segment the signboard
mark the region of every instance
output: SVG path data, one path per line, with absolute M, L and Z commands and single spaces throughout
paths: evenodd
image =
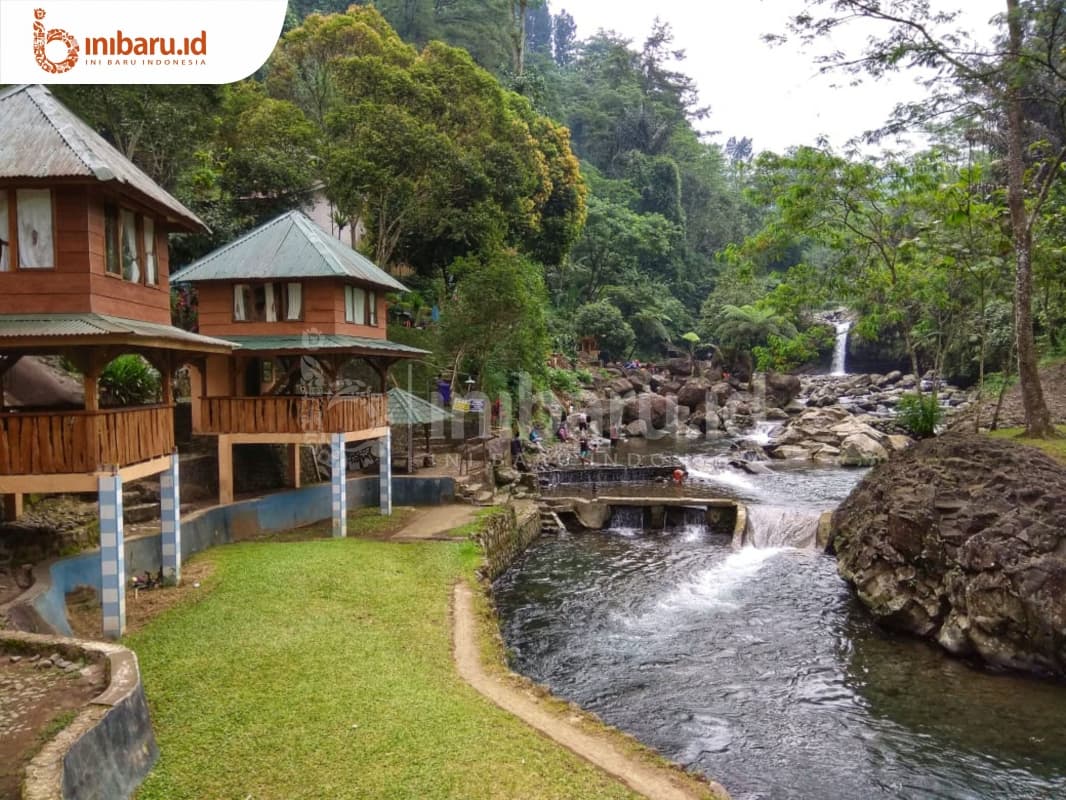
M 463 412 L 467 412 L 471 410 L 471 402 L 465 399 L 457 398 L 453 400 L 452 407 L 454 411 Z

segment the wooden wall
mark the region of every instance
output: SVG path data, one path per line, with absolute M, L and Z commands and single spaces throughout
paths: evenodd
M 170 325 L 167 239 L 161 219 L 156 222 L 156 248 L 159 265 L 159 286 L 137 285 L 106 273 L 104 257 L 104 197 L 95 187 L 72 185 L 53 186 L 56 262 L 54 269 L 14 270 L 0 272 L 0 314 L 43 313 L 75 313 L 94 312 Z M 143 213 L 145 209 L 122 203 L 128 208 Z
M 377 290 L 378 326 L 354 325 L 345 322 L 344 293 L 344 281 L 325 278 L 303 280 L 304 320 L 255 323 L 233 321 L 233 283 L 220 281 L 197 283 L 199 303 L 199 332 L 205 335 L 221 337 L 232 336 L 274 336 L 322 333 L 341 334 L 378 339 L 386 339 L 387 308 L 383 290 Z

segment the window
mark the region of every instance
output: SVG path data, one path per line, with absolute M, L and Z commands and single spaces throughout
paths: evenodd
M 142 221 L 143 227 L 143 238 L 144 262 L 146 283 L 150 285 L 158 285 L 158 263 L 156 253 L 156 243 L 154 227 L 154 220 L 145 216 Z
M 159 280 L 159 264 L 156 233 L 153 219 L 139 214 L 132 210 L 108 204 L 104 209 L 104 233 L 105 269 L 107 273 L 133 283 L 158 286 Z
M 298 283 L 287 283 L 286 311 L 285 319 L 291 321 L 297 321 L 302 319 L 302 285 Z
M 141 272 L 139 248 L 137 232 L 137 216 L 133 211 L 122 209 L 120 219 L 122 233 L 121 242 L 122 274 L 125 280 L 136 283 L 141 283 Z
M 8 192 L 4 191 L 0 191 L 0 271 L 8 271 L 11 267 L 11 258 L 12 238 L 9 232 L 9 209 Z
M 233 321 L 262 322 L 272 322 L 298 320 L 302 319 L 302 286 L 298 283 L 264 283 L 260 284 L 234 284 L 233 289 Z
M 0 271 L 7 271 L 17 267 L 21 269 L 54 268 L 55 262 L 53 210 L 51 189 L 22 189 L 14 190 L 0 189 Z
M 119 213 L 117 208 L 112 205 L 105 207 L 104 227 L 106 272 L 111 274 L 119 276 L 123 273 L 120 258 L 119 227 Z
M 366 304 L 366 291 L 359 287 L 345 286 L 345 318 L 346 322 L 362 325 L 366 324 L 367 313 Z
M 377 309 L 376 292 L 370 291 L 368 294 L 368 313 L 369 325 L 373 326 L 377 326 Z

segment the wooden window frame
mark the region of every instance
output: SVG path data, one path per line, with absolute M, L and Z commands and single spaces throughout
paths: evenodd
M 156 279 L 154 283 L 148 281 L 147 252 L 144 243 L 144 221 L 147 215 L 137 209 L 114 202 L 105 202 L 103 206 L 104 220 L 104 274 L 109 277 L 121 280 L 124 284 L 156 289 L 160 289 L 162 285 L 159 255 L 159 231 L 157 221 L 152 217 L 156 260 Z M 124 227 L 122 220 L 124 211 L 134 215 L 134 233 L 140 276 L 139 280 L 133 281 L 126 278 L 124 273 L 123 250 L 125 246 Z M 115 213 L 115 238 L 114 242 L 118 272 L 113 272 L 108 268 L 107 257 L 107 217 L 109 210 Z
M 236 323 L 270 324 L 303 322 L 305 317 L 307 301 L 306 285 L 301 281 L 277 280 L 244 280 L 230 284 L 230 298 L 232 321 Z M 258 288 L 263 287 L 264 295 L 266 285 L 273 285 L 275 300 L 278 304 L 278 318 L 272 322 L 265 318 L 259 319 L 246 316 L 255 309 L 245 308 L 246 319 L 238 319 L 234 312 L 233 294 L 238 286 L 249 286 L 253 294 L 253 303 L 255 298 L 255 293 Z M 288 319 L 288 286 L 291 283 L 301 284 L 301 314 L 299 319 Z
M 8 236 L 7 246 L 9 267 L 5 270 L 0 271 L 0 275 L 22 272 L 31 274 L 54 271 L 58 268 L 56 263 L 50 266 L 36 267 L 23 267 L 20 263 L 18 240 L 18 209 L 17 194 L 19 190 L 48 190 L 51 209 L 51 221 L 53 252 L 53 262 L 58 261 L 58 247 L 56 197 L 55 188 L 48 186 L 44 187 L 36 186 L 17 186 L 0 188 L 0 192 L 4 192 L 8 200 L 7 228 Z

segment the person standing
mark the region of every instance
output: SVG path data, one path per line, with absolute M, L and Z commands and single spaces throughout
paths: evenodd
M 617 423 L 612 423 L 609 428 L 609 440 L 611 449 L 615 449 L 617 446 L 620 438 L 619 429 Z
M 587 434 L 582 434 L 579 443 L 579 457 L 582 465 L 588 465 L 590 458 L 589 440 Z
M 510 444 L 510 449 L 512 465 L 515 469 L 521 470 L 525 470 L 525 464 L 523 456 L 523 446 L 519 431 L 516 429 L 513 434 L 513 437 Z

